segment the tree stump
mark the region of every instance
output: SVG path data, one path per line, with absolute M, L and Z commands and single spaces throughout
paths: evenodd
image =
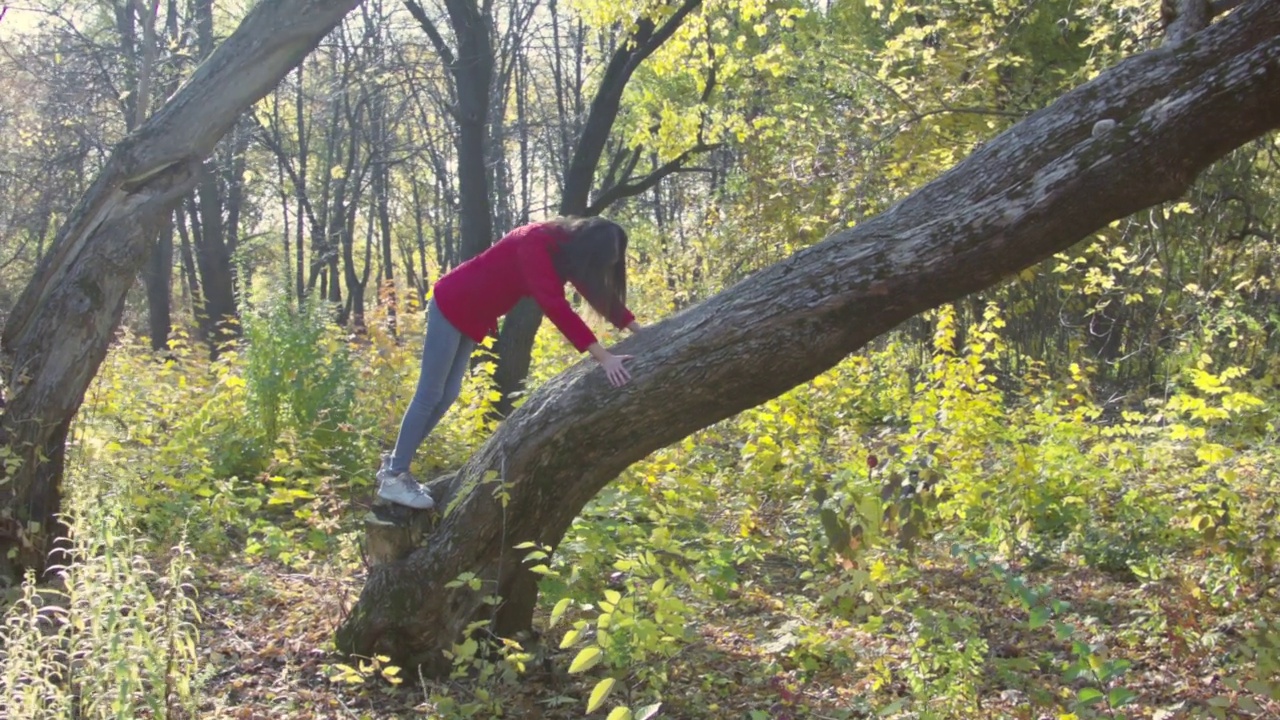
M 419 510 L 376 499 L 373 507 L 365 516 L 365 557 L 369 568 L 402 560 L 416 549 L 423 546 L 436 525 L 439 507 L 427 510 Z M 429 484 L 437 486 L 451 478 L 452 473 L 434 480 Z

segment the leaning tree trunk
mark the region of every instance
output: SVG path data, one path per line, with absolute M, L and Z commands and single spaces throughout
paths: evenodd
M 125 296 L 145 262 L 151 242 L 180 198 L 195 186 L 203 160 L 244 110 L 268 93 L 357 4 L 357 0 L 278 0 L 256 4 L 239 27 L 158 112 L 114 148 L 106 165 L 77 206 L 15 306 L 0 339 L 0 364 L 6 395 L 0 434 L 10 453 L 0 491 L 0 558 L 13 558 L 1 571 L 11 575 L 22 568 L 44 569 L 56 526 L 66 431 L 100 365 L 120 319 Z
M 1280 0 L 1253 0 L 1220 23 L 1176 46 L 1168 46 L 1128 59 L 990 141 L 971 157 L 883 214 L 831 237 L 660 323 L 619 347 L 635 356 L 632 383 L 616 391 L 589 362 L 575 366 L 538 389 L 453 478 L 434 489 L 444 511 L 433 537 L 403 560 L 373 567 L 358 602 L 336 634 L 340 650 L 363 655 L 385 654 L 435 675 L 449 670 L 444 654 L 471 620 L 488 617 L 483 598 L 494 593 L 504 597 L 528 575 L 513 547 L 528 540 L 555 547 L 581 508 L 629 464 L 668 444 L 807 381 L 911 316 L 985 287 L 1069 247 L 1113 220 L 1179 196 L 1207 164 L 1280 124 Z M 484 580 L 480 590 L 446 585 L 466 571 Z

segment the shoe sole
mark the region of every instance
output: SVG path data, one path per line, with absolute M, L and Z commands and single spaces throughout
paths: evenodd
M 414 510 L 429 510 L 434 509 L 435 505 L 433 500 L 431 504 L 424 507 L 418 507 L 384 497 L 380 494 L 375 494 L 375 505 L 394 505 L 407 508 Z

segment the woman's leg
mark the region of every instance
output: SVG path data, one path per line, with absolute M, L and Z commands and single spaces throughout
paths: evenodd
M 433 300 L 429 303 L 427 326 L 423 347 L 420 375 L 415 393 L 403 418 L 395 447 L 389 459 L 388 468 L 395 475 L 408 471 L 411 461 L 420 445 L 438 423 L 453 402 L 457 399 L 471 353 L 476 343 L 463 335 L 449 323 Z

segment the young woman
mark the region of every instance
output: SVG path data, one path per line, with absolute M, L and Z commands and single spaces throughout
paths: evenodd
M 579 352 L 590 352 L 615 388 L 631 380 L 624 363 L 631 356 L 615 355 L 602 347 L 586 323 L 575 313 L 565 297 L 564 284 L 570 282 L 596 313 L 621 329 L 637 332 L 642 329 L 626 306 L 626 264 L 627 234 L 618 224 L 604 219 L 567 217 L 516 228 L 481 254 L 461 264 L 438 280 L 429 303 L 419 382 L 402 422 L 396 444 L 377 474 L 379 499 L 419 509 L 430 509 L 435 503 L 422 485 L 409 473 L 410 463 L 418 448 L 458 397 L 473 348 L 497 328 L 497 319 L 511 310 L 522 297 L 533 297 L 544 313 Z

